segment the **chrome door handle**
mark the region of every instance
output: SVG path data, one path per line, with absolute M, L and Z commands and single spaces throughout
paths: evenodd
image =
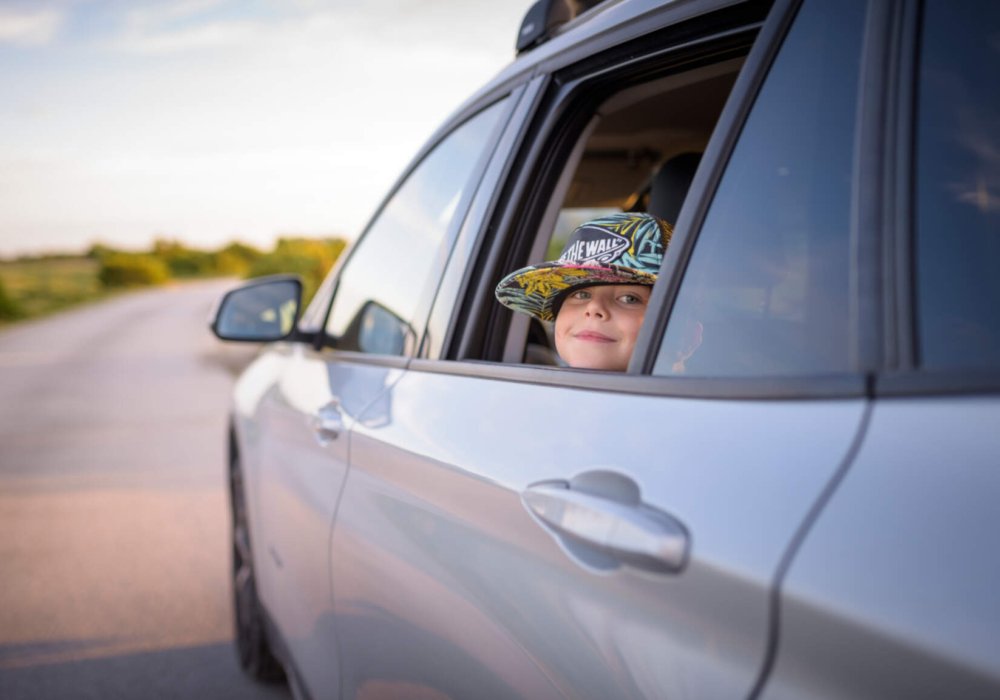
M 687 561 L 690 538 L 686 529 L 678 520 L 667 514 L 639 502 L 637 488 L 634 501 L 618 498 L 619 494 L 611 493 L 609 497 L 574 488 L 572 482 L 545 482 L 529 487 L 523 494 L 524 503 L 539 519 L 559 535 L 593 548 L 622 562 L 640 568 L 662 572 L 676 573 L 682 570 Z M 605 475 L 613 475 L 610 471 L 601 473 Z M 618 479 L 626 479 L 618 475 L 614 475 Z
M 322 446 L 338 438 L 343 429 L 343 419 L 338 400 L 333 400 L 321 407 L 312 418 L 312 426 L 317 440 Z

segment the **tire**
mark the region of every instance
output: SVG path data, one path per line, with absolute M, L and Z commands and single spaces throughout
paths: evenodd
M 234 448 L 230 460 L 230 498 L 232 525 L 231 531 L 232 547 L 232 576 L 236 650 L 240 665 L 247 674 L 258 681 L 273 683 L 286 679 L 283 667 L 274 655 L 268 642 L 264 614 L 256 590 L 256 584 L 241 464 Z

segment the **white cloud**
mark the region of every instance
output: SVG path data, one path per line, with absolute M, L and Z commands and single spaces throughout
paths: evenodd
M 124 35 L 114 43 L 113 48 L 127 52 L 151 54 L 181 53 L 193 50 L 223 48 L 248 44 L 261 34 L 264 27 L 259 23 L 247 21 L 219 22 L 170 31 L 130 32 Z
M 209 19 L 211 13 L 225 4 L 222 0 L 180 0 L 174 2 L 140 5 L 129 10 L 124 17 L 121 33 L 111 41 L 110 48 L 126 52 L 148 54 L 183 53 L 191 50 L 225 48 L 247 44 L 267 29 L 264 24 L 254 19 L 216 20 Z
M 35 46 L 48 44 L 54 39 L 63 19 L 63 14 L 53 9 L 33 10 L 23 10 L 8 8 L 0 8 L 0 44 L 11 44 L 29 46 Z
M 131 8 L 127 13 L 126 22 L 128 26 L 137 29 L 145 29 L 154 28 L 177 21 L 189 19 L 210 11 L 222 4 L 222 0 L 175 0 L 172 2 L 168 2 L 140 5 Z

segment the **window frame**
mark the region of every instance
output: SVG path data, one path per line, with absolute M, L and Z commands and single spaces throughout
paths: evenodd
M 439 356 L 444 360 L 416 358 L 410 365 L 412 369 L 537 384 L 566 386 L 619 392 L 719 399 L 756 399 L 831 398 L 871 396 L 873 374 L 869 371 L 809 376 L 724 378 L 664 377 L 649 375 L 683 269 L 694 245 L 699 225 L 751 106 L 799 6 L 801 0 L 776 0 L 763 19 L 746 20 L 746 7 L 730 8 L 709 7 L 714 11 L 691 20 L 698 30 L 692 33 L 690 22 L 680 27 L 666 8 L 655 22 L 646 17 L 646 34 L 635 35 L 601 54 L 574 52 L 573 57 L 585 56 L 583 61 L 555 63 L 556 57 L 544 59 L 540 67 L 554 70 L 550 75 L 535 73 L 537 80 L 549 80 L 537 112 L 525 129 L 525 146 L 511 155 L 513 177 L 505 183 L 491 220 L 482 224 L 483 251 L 465 267 L 464 296 L 456 303 L 449 330 L 449 340 Z M 512 250 L 526 246 L 524 232 L 543 214 L 539 204 L 531 200 L 540 180 L 538 170 L 571 106 L 573 90 L 598 77 L 621 77 L 622 71 L 643 69 L 692 47 L 711 47 L 715 41 L 742 33 L 752 34 L 750 51 L 743 51 L 744 64 L 718 122 L 678 220 L 675 237 L 658 284 L 628 374 L 496 362 L 476 355 L 496 327 L 497 306 L 487 280 L 499 279 Z M 872 109 L 864 98 L 875 93 L 870 74 L 881 75 L 885 68 L 865 51 L 861 57 L 862 109 Z M 858 322 L 858 350 L 883 342 L 875 324 Z M 864 284 L 877 287 L 882 271 L 870 264 L 856 271 L 852 291 Z M 870 139 L 873 117 L 859 119 L 858 130 Z M 866 27 L 866 46 L 883 40 Z M 739 9 L 744 23 L 725 23 Z M 871 213 L 857 206 L 854 222 Z M 854 259 L 861 255 L 856 236 L 852 238 Z M 872 167 L 867 159 L 856 159 L 856 168 Z M 869 245 L 883 245 L 878 230 Z M 684 8 L 677 18 L 691 18 L 690 8 Z M 670 41 L 686 31 L 686 41 Z M 872 300 L 876 305 L 882 302 L 880 290 Z
M 525 260 L 536 241 L 537 228 L 548 212 L 547 199 L 564 171 L 565 160 L 578 143 L 578 139 L 599 104 L 632 84 L 640 84 L 661 76 L 746 55 L 763 21 L 746 16 L 759 5 L 751 3 L 751 11 L 745 6 L 698 18 L 689 23 L 672 24 L 603 53 L 588 56 L 582 63 L 568 64 L 550 76 L 547 91 L 526 137 L 527 146 L 519 155 L 514 181 L 508 183 L 495 228 L 499 234 L 473 271 L 481 286 L 466 302 L 465 332 L 447 355 L 450 359 L 501 362 L 508 323 L 502 318 L 510 313 L 494 301 L 493 288 L 483 281 L 498 279 Z

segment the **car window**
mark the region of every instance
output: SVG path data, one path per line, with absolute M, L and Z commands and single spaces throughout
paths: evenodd
M 711 203 L 684 275 L 654 367 L 655 374 L 728 377 L 765 376 L 846 371 L 851 365 L 848 300 L 852 158 L 865 1 L 807 0 L 800 10 L 760 90 Z
M 924 368 L 1000 368 L 1000 154 L 996 128 L 1000 121 L 1000 87 L 996 72 L 1000 61 L 1000 4 L 990 0 L 957 4 L 943 0 L 929 0 L 925 2 L 919 87 L 916 153 L 916 287 L 918 302 L 918 325 L 919 357 Z
M 503 101 L 493 104 L 455 129 L 425 157 L 387 203 L 359 242 L 340 274 L 326 329 L 338 349 L 401 356 L 410 352 L 419 334 L 417 313 L 424 303 L 438 266 L 442 263 L 441 249 L 476 165 L 482 156 L 503 105 Z
M 558 259 L 571 232 L 585 222 L 619 212 L 650 212 L 673 225 L 701 153 L 707 145 L 744 60 L 743 50 L 731 50 L 726 56 L 706 64 L 703 59 L 696 68 L 679 69 L 674 63 L 650 67 L 641 80 L 622 76 L 617 90 L 609 90 L 607 75 L 601 75 L 600 90 L 584 81 L 573 95 L 581 103 L 564 111 L 574 123 L 555 126 L 553 139 L 564 145 L 546 146 L 545 182 L 531 189 L 548 191 L 539 223 L 525 234 L 531 241 L 526 259 L 509 261 L 505 273 L 526 265 Z M 562 364 L 554 350 L 553 325 L 517 314 L 510 321 L 503 356 L 505 362 L 556 365 Z

